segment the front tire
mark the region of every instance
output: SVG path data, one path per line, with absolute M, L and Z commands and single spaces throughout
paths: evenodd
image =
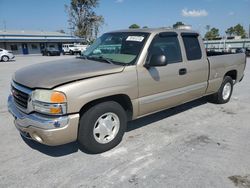
M 9 57 L 4 55 L 4 57 L 3 55 L 1 60 L 4 62 L 5 62 L 9 61 Z
M 96 105 L 90 108 L 81 116 L 80 121 L 80 126 L 78 132 L 78 141 L 81 147 L 85 150 L 91 153 L 100 153 L 111 149 L 118 145 L 121 141 L 124 134 L 126 130 L 127 124 L 127 116 L 125 111 L 121 105 L 116 102 L 112 101 L 106 101 L 108 102 L 103 102 Z
M 229 102 L 230 99 L 233 91 L 233 81 L 231 77 L 227 76 L 225 76 L 221 86 L 218 92 L 214 94 L 211 96 L 212 102 L 219 104 L 224 104 L 228 102 Z

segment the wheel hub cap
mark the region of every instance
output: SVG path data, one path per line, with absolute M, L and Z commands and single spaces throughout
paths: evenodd
M 226 100 L 230 97 L 231 91 L 232 88 L 230 83 L 227 83 L 224 87 L 223 89 L 222 96 L 224 100 Z
M 120 126 L 120 122 L 118 116 L 115 114 L 110 112 L 102 115 L 98 118 L 94 126 L 93 132 L 95 140 L 99 143 L 104 144 L 105 144 L 113 140 L 116 136 L 119 130 Z

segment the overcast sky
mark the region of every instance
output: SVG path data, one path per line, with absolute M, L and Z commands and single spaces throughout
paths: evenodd
M 156 27 L 171 26 L 177 21 L 181 21 L 185 23 L 193 26 L 193 29 L 197 30 L 204 34 L 206 24 L 220 29 L 220 33 L 224 36 L 224 31 L 229 27 L 240 23 L 248 30 L 250 22 L 250 0 L 170 0 L 101 0 L 99 6 L 96 10 L 97 14 L 104 15 L 105 23 L 101 31 L 102 33 L 112 30 L 128 28 L 129 25 L 136 23 L 142 26 Z M 53 31 L 61 29 L 68 31 L 67 16 L 64 5 L 69 4 L 70 0 L 0 0 L 0 31 L 6 24 L 6 28 L 10 30 L 38 30 Z

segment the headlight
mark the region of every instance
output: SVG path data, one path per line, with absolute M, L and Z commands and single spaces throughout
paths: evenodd
M 53 115 L 59 115 L 66 114 L 67 112 L 67 108 L 66 110 L 67 103 L 65 94 L 61 92 L 57 91 L 49 90 L 44 90 L 38 89 L 32 92 L 32 101 L 33 109 L 38 112 Z

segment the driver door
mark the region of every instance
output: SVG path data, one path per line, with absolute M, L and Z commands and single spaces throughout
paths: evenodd
M 149 57 L 153 54 L 162 54 L 166 56 L 168 64 L 165 66 L 144 68 L 146 67 L 138 67 L 139 95 L 139 114 L 140 116 L 174 106 L 181 103 L 185 100 L 185 93 L 183 89 L 184 88 L 189 85 L 188 81 L 186 78 L 186 64 L 183 60 L 180 47 L 179 40 L 177 33 L 173 32 L 159 33 L 153 40 L 149 48 L 147 61 L 149 61 Z

